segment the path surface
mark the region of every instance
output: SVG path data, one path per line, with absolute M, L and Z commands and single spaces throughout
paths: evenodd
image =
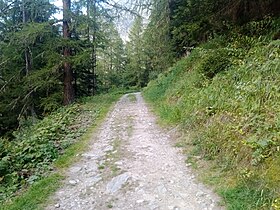
M 63 187 L 53 196 L 51 204 L 45 210 L 61 209 L 66 210 L 101 210 L 105 209 L 126 210 L 189 210 L 223 209 L 217 205 L 218 198 L 211 191 L 201 184 L 198 184 L 194 176 L 191 171 L 184 162 L 184 156 L 180 154 L 179 150 L 173 146 L 174 142 L 171 138 L 169 134 L 164 131 L 156 124 L 156 120 L 154 116 L 148 109 L 139 92 L 135 94 L 123 96 L 110 113 L 105 121 L 98 131 L 93 137 L 87 152 L 81 155 L 82 157 L 80 161 L 71 167 L 67 173 L 67 178 Z

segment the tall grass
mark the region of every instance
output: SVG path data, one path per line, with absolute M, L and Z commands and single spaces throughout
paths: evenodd
M 196 152 L 208 160 L 212 160 L 219 169 L 222 179 L 223 187 L 220 191 L 230 209 L 269 209 L 272 205 L 276 210 L 280 194 L 280 94 L 280 40 L 261 43 L 257 39 L 249 50 L 235 47 L 236 43 L 231 43 L 226 46 L 220 46 L 210 43 L 194 50 L 190 56 L 179 61 L 168 73 L 160 75 L 158 79 L 151 82 L 144 91 L 145 98 L 154 105 L 155 110 L 166 123 L 180 124 L 183 129 L 188 131 L 191 141 L 186 143 L 193 145 Z

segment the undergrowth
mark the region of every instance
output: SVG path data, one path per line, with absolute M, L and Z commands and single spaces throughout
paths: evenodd
M 256 39 L 246 39 L 249 47 L 241 48 L 239 42 L 245 42 L 243 37 L 221 45 L 215 39 L 199 47 L 195 48 L 189 57 L 184 58 L 167 72 L 160 75 L 157 80 L 152 81 L 144 91 L 145 98 L 154 105 L 154 109 L 163 120 L 168 123 L 181 125 L 182 129 L 188 131 L 188 137 L 183 145 L 187 147 L 192 146 L 194 149 L 193 153 L 197 154 L 212 162 L 219 174 L 219 185 L 218 190 L 224 199 L 229 209 L 280 209 L 280 92 L 280 40 Z
M 38 204 L 47 199 L 47 195 L 51 193 L 59 185 L 55 184 L 60 179 L 61 175 L 57 174 L 50 175 L 52 171 L 57 171 L 68 166 L 72 163 L 77 152 L 86 148 L 86 146 L 81 138 L 89 128 L 95 127 L 98 120 L 104 116 L 112 103 L 118 99 L 120 94 L 113 94 L 101 95 L 82 99 L 76 104 L 66 107 L 61 108 L 56 112 L 32 125 L 26 126 L 19 130 L 14 132 L 14 139 L 0 139 L 0 209 L 34 209 L 38 208 Z M 40 189 L 35 186 L 42 186 L 46 182 L 50 183 L 43 187 L 45 189 Z M 22 195 L 15 199 L 13 197 L 18 194 Z M 90 135 L 85 137 L 89 139 Z

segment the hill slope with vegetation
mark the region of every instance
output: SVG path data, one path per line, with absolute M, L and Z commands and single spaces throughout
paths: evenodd
M 280 181 L 279 177 L 280 167 L 280 88 L 280 47 L 279 16 L 280 6 L 279 1 L 271 0 L 262 1 L 258 0 L 251 1 L 245 0 L 216 0 L 185 0 L 171 1 L 161 0 L 153 3 L 154 8 L 150 17 L 150 21 L 142 37 L 149 56 L 150 69 L 158 70 L 156 79 L 150 82 L 144 90 L 145 98 L 151 103 L 161 119 L 169 125 L 177 125 L 184 131 L 184 138 L 178 145 L 184 148 L 188 156 L 187 160 L 202 171 L 203 179 L 214 186 L 224 199 L 228 209 L 280 209 Z
M 187 157 L 191 163 L 197 155 L 212 162 L 211 172 L 207 179 L 218 187 L 219 194 L 223 196 L 229 209 L 261 209 L 280 208 L 280 180 L 279 176 L 280 170 L 280 77 L 280 40 L 258 39 L 245 40 L 251 46 L 246 49 L 235 47 L 245 43 L 242 38 L 229 42 L 225 45 L 222 38 L 212 40 L 194 49 L 190 55 L 177 62 L 168 72 L 162 74 L 155 80 L 150 82 L 144 93 L 147 100 L 151 102 L 156 111 L 165 122 L 179 125 L 187 133 L 181 145 L 186 148 L 192 147 L 192 156 Z
M 119 98 L 120 94 L 109 94 L 85 98 L 70 106 L 61 108 L 44 119 L 24 125 L 20 130 L 14 131 L 14 138 L 12 141 L 4 138 L 0 138 L 0 205 L 0 209 L 37 209 L 37 205 L 46 200 L 48 195 L 60 186 L 60 181 L 63 176 L 62 170 L 75 161 L 77 153 L 83 151 L 87 146 L 87 142 L 92 135 L 93 130 L 100 121 L 106 114 L 111 104 Z M 14 200 L 15 195 L 22 195 L 20 196 Z M 12 199 L 11 206 L 9 204 Z

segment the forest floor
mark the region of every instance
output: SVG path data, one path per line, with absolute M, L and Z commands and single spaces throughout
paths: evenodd
M 69 168 L 66 172 L 66 178 L 63 185 L 50 200 L 46 210 L 60 209 L 67 210 L 73 209 L 78 210 L 101 210 L 105 209 L 126 210 L 147 210 L 152 209 L 169 210 L 198 210 L 223 209 L 223 207 L 219 206 L 220 200 L 212 191 L 197 181 L 193 172 L 185 162 L 185 158 L 179 148 L 173 147 L 176 143 L 174 131 L 167 131 L 159 127 L 156 123 L 156 118 L 149 110 L 140 93 L 124 95 L 106 118 L 104 122 L 93 136 L 88 147 L 88 151 L 78 155 L 81 157 L 79 161 Z

